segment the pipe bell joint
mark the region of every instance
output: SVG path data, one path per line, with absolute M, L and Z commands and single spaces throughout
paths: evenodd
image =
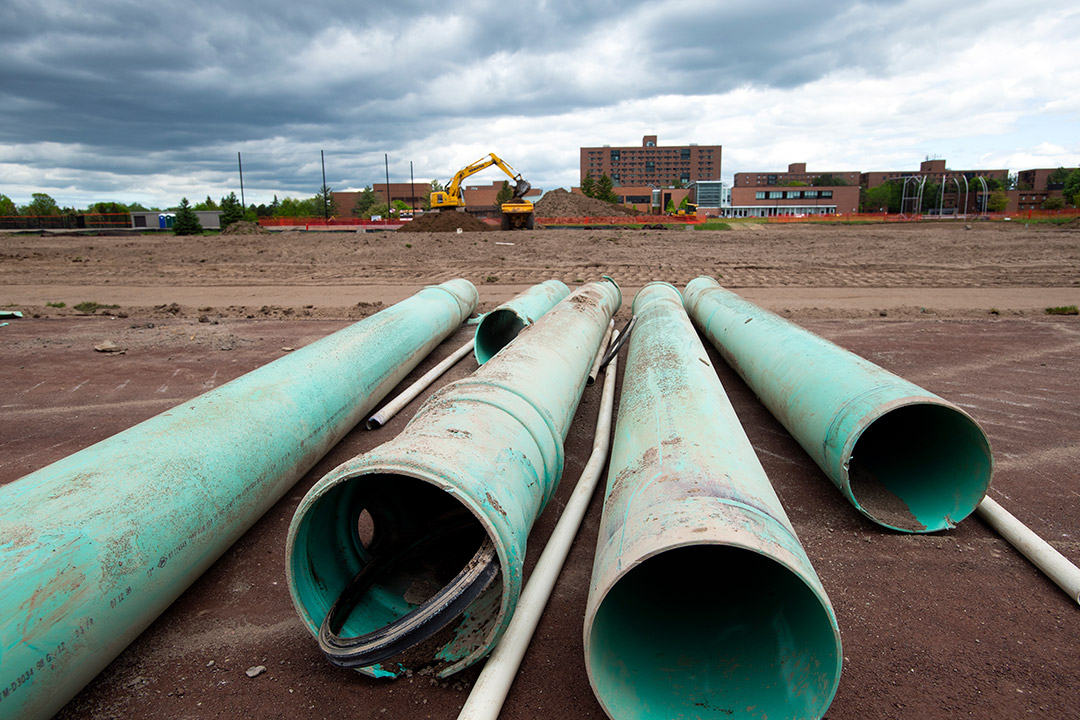
M 468 378 L 451 383 L 430 396 L 399 436 L 339 466 L 316 484 L 299 505 L 289 528 L 286 559 L 290 592 L 299 615 L 331 661 L 375 677 L 394 677 L 409 671 L 431 670 L 442 678 L 469 666 L 488 654 L 504 631 L 520 595 L 528 532 L 557 487 L 564 466 L 564 440 L 607 325 L 622 299 L 614 281 L 583 285 L 536 322 Z

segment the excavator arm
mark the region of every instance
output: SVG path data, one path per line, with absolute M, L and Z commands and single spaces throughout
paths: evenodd
M 431 194 L 431 206 L 433 210 L 445 208 L 463 208 L 465 204 L 462 185 L 467 178 L 493 165 L 497 166 L 515 182 L 512 202 L 516 201 L 525 196 L 531 188 L 531 184 L 526 181 L 505 162 L 493 153 L 459 170 L 447 185 L 444 192 L 436 191 Z

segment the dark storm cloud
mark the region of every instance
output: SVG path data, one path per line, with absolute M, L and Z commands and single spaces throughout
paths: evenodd
M 768 0 L 760 2 L 583 2 L 538 0 L 529 4 L 471 0 L 439 5 L 411 0 L 391 4 L 337 0 L 282 1 L 196 0 L 185 3 L 152 3 L 129 0 L 8 0 L 0 8 L 0 164 L 30 178 L 60 169 L 65 177 L 82 171 L 138 177 L 163 171 L 223 179 L 234 171 L 236 150 L 245 151 L 245 180 L 285 189 L 316 186 L 318 148 L 332 152 L 333 185 L 380 178 L 382 153 L 430 138 L 437 145 L 457 142 L 456 132 L 508 117 L 555 117 L 667 94 L 702 95 L 739 87 L 790 88 L 812 82 L 840 68 L 860 67 L 885 76 L 899 59 L 959 40 L 955 28 L 976 27 L 962 13 L 918 0 L 826 3 Z M 943 22 L 954 28 L 947 38 L 933 32 Z

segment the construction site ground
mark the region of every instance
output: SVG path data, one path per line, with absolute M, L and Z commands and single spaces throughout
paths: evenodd
M 747 225 L 728 231 L 591 230 L 461 233 L 292 233 L 202 237 L 144 236 L 0 235 L 0 305 L 25 315 L 1 327 L 0 484 L 15 480 L 390 305 L 428 284 L 463 276 L 478 285 L 483 311 L 536 282 L 557 277 L 572 286 L 607 275 L 621 283 L 625 299 L 616 321 L 625 322 L 635 290 L 653 279 L 682 285 L 701 273 L 968 410 L 981 424 L 993 444 L 997 467 L 989 494 L 1073 561 L 1080 562 L 1080 317 L 1045 314 L 1045 308 L 1080 304 L 1080 228 L 959 222 L 883 225 Z M 711 348 L 713 364 L 833 604 L 843 637 L 843 675 L 827 718 L 1075 718 L 1080 704 L 1080 608 L 975 516 L 948 532 L 916 536 L 884 530 L 858 513 Z M 285 531 L 302 496 L 329 469 L 399 433 L 423 399 L 416 400 L 380 431 L 353 430 L 133 643 L 60 712 L 60 718 L 455 718 L 482 666 L 443 680 L 417 675 L 390 682 L 330 666 L 302 626 L 289 598 L 284 568 Z M 603 718 L 585 675 L 581 630 L 601 507 L 597 493 L 501 717 Z M 600 384 L 587 388 L 566 442 L 566 468 L 558 494 L 533 529 L 525 570 L 530 571 L 591 449 Z M 468 339 L 471 325 L 449 338 L 404 381 L 403 387 Z M 724 592 L 754 592 L 752 578 L 726 577 L 718 566 Z M 437 387 L 476 370 L 470 355 L 439 381 Z M 73 307 L 88 300 L 100 306 L 89 315 Z M 247 669 L 262 665 L 267 671 L 249 678 Z M 108 340 L 114 352 L 94 350 Z

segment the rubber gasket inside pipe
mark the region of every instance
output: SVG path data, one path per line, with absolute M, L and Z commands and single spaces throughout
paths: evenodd
M 699 277 L 686 285 L 686 305 L 695 324 L 776 417 L 860 512 L 883 526 L 907 532 L 930 532 L 951 528 L 972 513 L 986 494 L 994 466 L 989 440 L 975 420 L 956 405 L 724 289 L 713 278 Z

